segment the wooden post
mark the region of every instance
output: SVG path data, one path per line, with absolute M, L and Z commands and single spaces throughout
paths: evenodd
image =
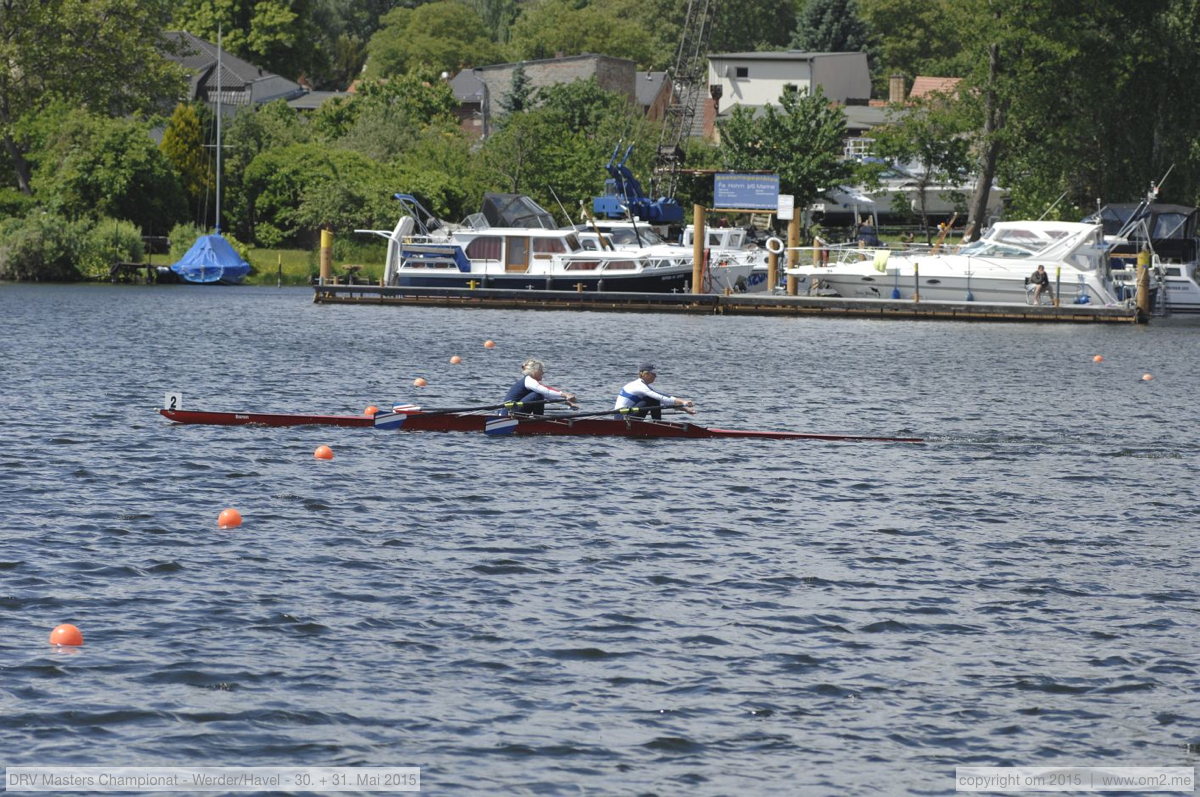
M 693 257 L 692 294 L 699 294 L 703 292 L 703 277 L 705 244 L 707 240 L 705 221 L 706 211 L 704 205 L 694 204 L 693 211 Z
M 320 266 L 320 283 L 324 285 L 330 283 L 332 275 L 332 257 L 333 235 L 332 231 L 327 229 L 321 229 L 319 260 Z
M 795 268 L 798 258 L 798 249 L 800 238 L 800 222 L 798 215 L 794 213 L 788 227 L 788 246 L 786 262 L 788 268 Z M 786 292 L 788 296 L 796 296 L 798 292 L 798 278 L 790 273 L 787 277 Z
M 1060 305 L 1061 293 L 1061 266 L 1057 266 L 1056 269 L 1055 286 L 1054 293 L 1052 297 L 1052 306 L 1056 307 Z
M 766 292 L 771 295 L 778 285 L 778 254 L 773 252 L 768 252 L 767 267 L 767 277 Z
M 915 304 L 920 301 L 919 288 L 919 263 L 914 262 L 913 268 L 914 274 L 914 290 L 912 300 Z
M 1137 264 L 1136 287 L 1136 305 L 1140 322 L 1144 322 L 1149 318 L 1151 309 L 1149 282 L 1149 268 L 1151 255 L 1149 249 L 1143 249 L 1138 255 Z

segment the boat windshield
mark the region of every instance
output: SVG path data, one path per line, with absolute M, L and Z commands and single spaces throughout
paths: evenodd
M 1027 258 L 1042 251 L 1065 238 L 1069 234 L 1063 230 L 1041 230 L 1037 231 L 1025 228 L 1006 228 L 996 230 L 990 235 L 978 241 L 968 244 L 958 252 L 963 255 L 1012 258 Z
M 664 239 L 651 229 L 647 228 L 640 228 L 636 230 L 629 228 L 617 228 L 602 234 L 616 246 L 648 246 L 666 243 Z

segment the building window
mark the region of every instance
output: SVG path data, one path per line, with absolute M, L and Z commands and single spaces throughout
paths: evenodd
M 748 67 L 743 66 L 735 67 L 735 78 L 749 78 L 749 72 Z

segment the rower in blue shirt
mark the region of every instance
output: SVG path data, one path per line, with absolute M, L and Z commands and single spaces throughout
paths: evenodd
M 550 387 L 541 383 L 545 368 L 541 360 L 529 359 L 522 363 L 522 377 L 509 390 L 504 399 L 504 403 L 515 402 L 521 405 L 509 408 L 514 411 L 533 414 L 543 414 L 546 401 L 562 401 L 572 408 L 578 407 L 575 394 Z M 500 414 L 507 414 L 509 410 L 505 410 Z
M 661 407 L 681 407 L 686 413 L 694 415 L 696 411 L 694 401 L 663 394 L 650 387 L 657 377 L 654 363 L 644 362 L 638 368 L 638 379 L 628 383 L 623 387 L 617 397 L 614 410 L 637 408 L 636 415 L 644 417 L 648 414 L 655 419 L 662 419 Z

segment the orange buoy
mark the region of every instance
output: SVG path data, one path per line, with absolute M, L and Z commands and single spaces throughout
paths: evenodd
M 483 346 L 490 349 L 495 347 L 496 344 L 491 339 L 484 341 Z
M 449 360 L 450 364 L 459 364 L 462 362 L 462 358 L 457 355 L 453 355 L 455 356 L 451 356 Z
M 1146 373 L 1141 376 L 1142 381 L 1150 381 L 1154 379 L 1153 375 L 1149 373 Z
M 1093 361 L 1098 363 L 1103 361 L 1104 359 L 1102 355 L 1097 354 L 1093 357 Z
M 379 412 L 379 408 L 374 405 L 368 405 L 364 410 L 364 415 L 371 416 L 375 415 Z
M 219 514 L 218 521 L 218 526 L 222 529 L 239 527 L 242 523 L 242 517 L 237 509 L 227 508 Z
M 421 377 L 417 377 L 413 382 L 414 387 L 423 387 L 427 385 L 427 380 Z
M 320 445 L 315 450 L 313 455 L 315 459 L 330 460 L 334 459 L 334 454 L 331 448 L 326 445 Z
M 83 644 L 83 636 L 80 630 L 75 626 L 71 624 L 60 624 L 52 630 L 49 636 L 49 642 L 54 645 L 71 646 L 79 646 Z

